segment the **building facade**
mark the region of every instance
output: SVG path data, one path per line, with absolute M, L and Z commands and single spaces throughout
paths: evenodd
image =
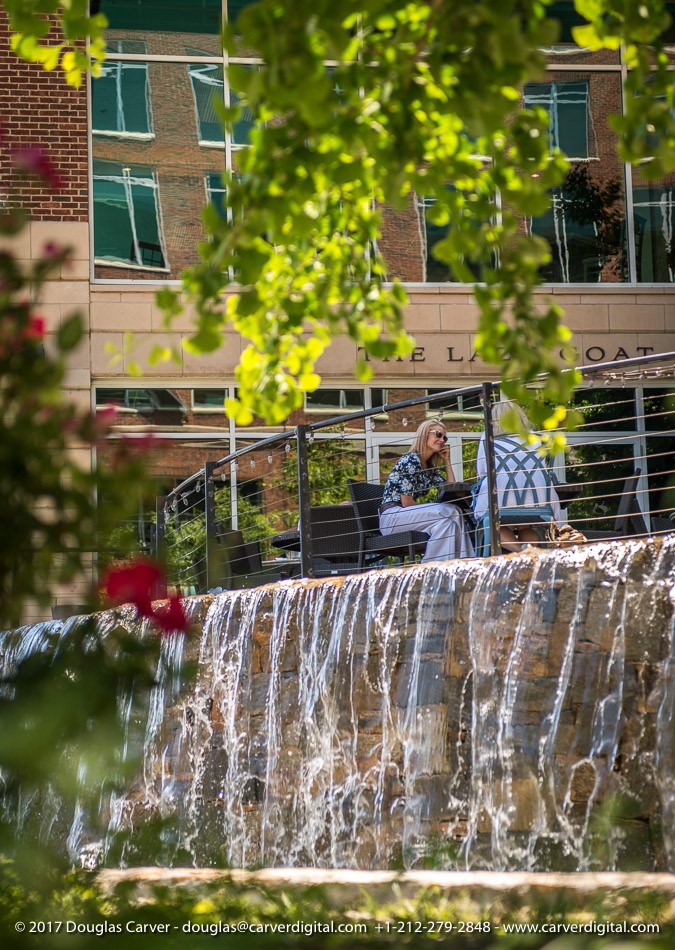
M 49 240 L 73 246 L 73 262 L 46 287 L 40 308 L 52 333 L 73 309 L 84 314 L 88 333 L 71 361 L 66 384 L 72 397 L 97 407 L 113 402 L 121 407 L 122 429 L 157 425 L 164 449 L 155 464 L 158 480 L 172 486 L 203 463 L 271 430 L 258 420 L 238 431 L 222 414 L 222 397 L 234 392 L 234 371 L 243 345 L 233 332 L 216 354 L 194 356 L 181 348 L 192 327 L 189 311 L 166 332 L 154 293 L 196 260 L 196 248 L 203 235 L 200 212 L 208 199 L 227 216 L 227 199 L 220 175 L 224 167 L 236 171 L 239 152 L 246 148 L 251 122 L 245 115 L 231 133 L 223 131 L 217 106 L 237 101 L 226 79 L 230 61 L 254 70 L 264 67 L 252 51 L 240 47 L 235 58 L 223 54 L 219 35 L 221 16 L 235 21 L 247 0 L 97 0 L 91 5 L 109 17 L 108 56 L 101 77 L 74 90 L 56 73 L 17 61 L 9 51 L 7 26 L 2 13 L 0 111 L 6 138 L 15 145 L 44 144 L 65 183 L 57 194 L 29 184 L 20 186 L 18 199 L 32 210 L 32 223 L 14 245 L 23 260 L 38 256 Z M 559 43 L 547 51 L 549 71 L 544 80 L 524 86 L 523 98 L 549 112 L 551 144 L 561 146 L 573 161 L 566 184 L 554 194 L 552 209 L 540 219 L 523 219 L 521 228 L 547 237 L 553 254 L 540 293 L 563 306 L 581 365 L 675 350 L 675 174 L 659 182 L 646 182 L 639 170 L 620 163 L 607 116 L 621 110 L 624 65 L 619 52 L 591 53 L 572 44 L 573 4 L 557 3 L 564 27 Z M 405 327 L 416 339 L 416 348 L 406 359 L 373 360 L 374 380 L 365 387 L 354 382 L 355 346 L 350 340 L 336 340 L 318 363 L 323 386 L 288 423 L 493 378 L 497 371 L 481 362 L 474 349 L 477 314 L 470 287 L 457 283 L 432 252 L 442 233 L 427 219 L 428 202 L 413 198 L 404 211 L 385 210 L 381 247 L 391 276 L 405 281 L 409 296 Z M 415 420 L 391 416 L 363 431 L 365 473 L 381 478 L 389 458 L 402 451 Z M 475 405 L 460 402 L 447 417 L 457 436 L 452 445 L 455 468 L 464 473 L 480 423 Z M 644 416 L 654 390 L 636 385 L 624 457 L 635 461 L 646 449 Z M 147 357 L 157 343 L 175 346 L 179 362 L 151 365 Z M 142 378 L 128 379 L 131 362 L 144 365 Z

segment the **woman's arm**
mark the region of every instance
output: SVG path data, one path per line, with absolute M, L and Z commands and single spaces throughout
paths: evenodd
M 450 460 L 450 449 L 447 443 L 440 453 L 444 462 L 446 470 L 446 480 L 448 484 L 454 483 L 456 480 Z

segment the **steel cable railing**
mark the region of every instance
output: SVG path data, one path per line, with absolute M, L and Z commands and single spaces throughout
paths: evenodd
M 491 398 L 489 383 L 428 394 L 299 425 L 287 431 L 260 438 L 246 432 L 237 433 L 236 450 L 190 475 L 159 505 L 157 534 L 171 567 L 173 583 L 184 590 L 247 586 L 298 575 L 319 576 L 356 570 L 356 539 L 346 479 L 382 483 L 397 458 L 408 450 L 418 422 L 457 405 L 458 397 L 471 398 L 474 410 L 479 396 Z M 675 354 L 583 367 L 584 382 L 574 404 L 583 421 L 569 434 L 567 452 L 550 460 L 550 468 L 562 483 L 563 517 L 591 539 L 594 535 L 632 537 L 675 528 L 675 412 L 661 389 L 639 391 L 629 387 L 636 382 L 660 385 L 675 378 Z M 483 427 L 475 417 L 471 423 L 456 423 L 450 410 L 447 424 L 455 473 L 463 483 L 476 484 L 475 456 Z M 498 513 L 495 499 L 491 522 L 497 532 Z M 498 534 L 493 534 L 491 548 L 499 550 Z M 623 395 L 624 379 L 631 380 Z M 619 375 L 625 363 L 626 376 Z

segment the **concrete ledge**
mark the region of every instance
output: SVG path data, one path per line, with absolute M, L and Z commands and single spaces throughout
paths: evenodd
M 570 909 L 585 907 L 591 899 L 621 897 L 644 897 L 646 893 L 675 903 L 675 875 L 666 873 L 578 872 L 574 873 L 413 871 L 402 872 L 307 868 L 275 868 L 252 871 L 232 869 L 142 867 L 117 870 L 108 868 L 97 873 L 97 880 L 105 892 L 111 892 L 121 884 L 137 883 L 141 899 L 146 886 L 197 887 L 206 884 L 230 884 L 276 890 L 319 886 L 328 888 L 330 903 L 334 904 L 353 899 L 367 891 L 370 898 L 383 902 L 414 898 L 429 888 L 440 888 L 446 897 L 468 897 L 480 904 L 488 904 L 499 898 L 526 898 L 530 904 L 539 899 L 562 898 Z

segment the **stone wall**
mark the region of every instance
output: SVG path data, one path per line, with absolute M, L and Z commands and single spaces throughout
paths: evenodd
M 188 696 L 170 707 L 146 757 L 146 779 L 128 796 L 128 816 L 156 801 L 175 813 L 180 844 L 201 864 L 378 867 L 432 865 L 450 868 L 535 869 L 665 869 L 670 865 L 668 832 L 673 816 L 672 638 L 675 538 L 662 541 L 605 543 L 565 552 L 439 564 L 322 581 L 300 581 L 192 601 L 195 620 L 203 624 L 197 682 Z

